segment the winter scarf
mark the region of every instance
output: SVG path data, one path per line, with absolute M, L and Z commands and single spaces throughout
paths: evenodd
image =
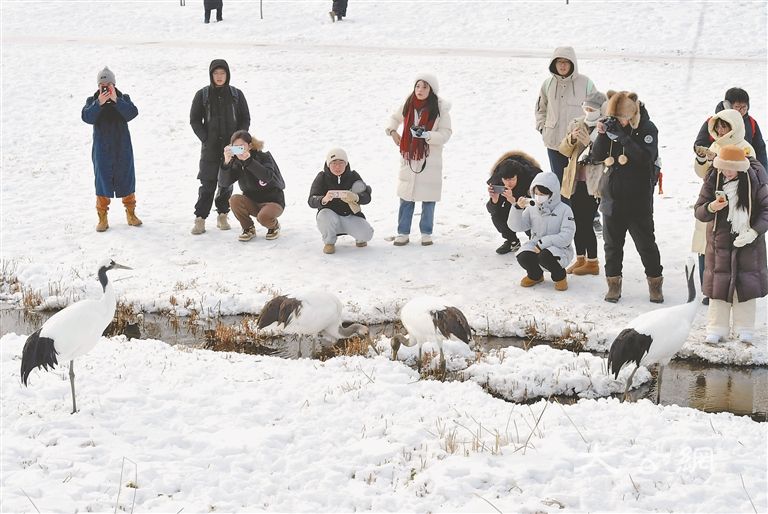
M 734 207 L 728 210 L 727 220 L 731 225 L 731 233 L 738 236 L 750 229 L 750 222 L 748 209 L 738 204 L 738 179 L 725 182 L 723 186 L 723 191 L 725 192 L 729 205 Z
M 435 119 L 429 120 L 430 111 L 426 108 L 426 100 L 420 100 L 414 97 L 406 110 L 403 127 L 404 127 L 400 143 L 400 152 L 404 159 L 411 162 L 420 161 L 428 156 L 429 152 L 429 147 L 425 139 L 421 138 L 414 138 L 411 133 L 411 127 L 416 126 L 420 126 L 425 127 L 425 131 L 431 130 L 434 125 Z M 415 115 L 418 115 L 418 122 L 414 123 Z

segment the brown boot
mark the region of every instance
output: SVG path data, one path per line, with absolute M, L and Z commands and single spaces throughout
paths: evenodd
M 535 285 L 544 281 L 544 280 L 543 276 L 536 280 L 529 278 L 527 275 L 522 278 L 520 285 L 523 287 L 531 287 Z
M 126 207 L 126 216 L 128 225 L 133 226 L 141 226 L 142 222 L 135 214 L 135 207 Z
M 325 244 L 323 248 L 323 252 L 326 254 L 334 254 L 335 252 L 335 244 Z
M 599 267 L 599 263 L 596 257 L 595 259 L 586 259 L 585 263 L 577 269 L 573 271 L 573 274 L 578 276 L 589 275 L 599 275 L 600 272 Z
M 621 296 L 622 280 L 622 276 L 617 276 L 613 277 L 606 277 L 607 282 L 608 286 L 608 291 L 604 298 L 605 301 L 613 303 L 617 303 Z
M 663 303 L 664 299 L 662 291 L 663 275 L 658 277 L 647 277 L 647 279 L 649 290 L 650 302 L 655 303 Z
M 566 291 L 568 288 L 567 278 L 562 278 L 564 279 L 555 282 L 555 289 L 558 291 Z
M 96 232 L 104 232 L 109 228 L 107 215 L 107 211 L 98 209 L 97 208 L 97 212 L 99 220 L 96 226 Z
M 578 255 L 575 262 L 565 270 L 569 274 L 573 274 L 575 269 L 579 268 L 585 264 L 585 256 L 581 255 Z

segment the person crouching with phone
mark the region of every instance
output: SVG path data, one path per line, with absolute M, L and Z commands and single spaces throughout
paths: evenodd
M 496 253 L 501 255 L 513 252 L 517 252 L 520 248 L 520 242 L 516 233 L 510 229 L 507 224 L 510 210 L 520 197 L 526 196 L 535 175 L 542 172 L 537 161 L 529 155 L 519 151 L 509 151 L 499 158 L 492 169 L 491 176 L 487 181 L 489 197 L 486 207 L 491 216 L 492 222 L 504 239 L 504 243 L 496 249 Z
M 264 143 L 254 138 L 245 130 L 235 131 L 231 138 L 231 144 L 225 147 L 222 165 L 219 170 L 218 185 L 224 188 L 230 187 L 237 181 L 243 194 L 233 194 L 229 201 L 232 212 L 241 224 L 242 233 L 237 240 L 244 242 L 249 241 L 256 236 L 255 225 L 251 217 L 255 217 L 257 222 L 268 230 L 264 239 L 273 240 L 279 236 L 280 226 L 277 218 L 283 213 L 285 206 L 284 190 L 285 183 L 278 166 L 270 152 L 263 152 Z
M 530 230 L 530 240 L 523 244 L 517 256 L 518 263 L 528 272 L 519 284 L 523 287 L 530 287 L 544 281 L 542 267 L 550 272 L 557 291 L 565 291 L 568 287 L 564 265 L 570 262 L 575 254 L 572 245 L 576 229 L 573 213 L 570 207 L 561 201 L 560 183 L 556 175 L 549 171 L 535 175 L 530 188 L 533 198 L 519 197 L 515 208 L 511 209 L 508 223 L 510 228 L 516 232 Z
M 87 99 L 81 113 L 82 120 L 93 126 L 92 160 L 94 168 L 96 196 L 96 208 L 98 216 L 96 232 L 105 232 L 109 227 L 107 213 L 112 196 L 121 198 L 126 211 L 127 224 L 131 226 L 140 226 L 143 222 L 135 215 L 135 167 L 130 132 L 127 124 L 138 115 L 138 111 L 128 95 L 115 88 L 116 79 L 114 74 L 107 66 L 97 74 L 98 91 Z
M 765 233 L 768 228 L 768 182 L 764 179 L 765 171 L 757 160 L 745 156 L 744 149 L 734 145 L 727 145 L 720 148 L 712 164 L 716 171 L 707 175 L 695 206 L 695 217 L 706 224 L 705 272 L 702 287 L 703 293 L 710 298 L 707 317 L 706 342 L 710 344 L 718 343 L 729 336 L 731 316 L 734 331 L 742 342 L 751 344 L 755 337 L 756 299 L 768 295 L 768 266 L 766 255 Z
M 334 254 L 338 235 L 349 235 L 353 237 L 357 248 L 366 247 L 368 242 L 372 239 L 374 231 L 359 207 L 371 202 L 371 187 L 365 184 L 357 171 L 350 169 L 347 154 L 342 148 L 334 148 L 328 152 L 323 170 L 317 174 L 311 186 L 308 201 L 309 206 L 317 210 L 316 222 L 324 243 L 323 250 L 325 254 Z

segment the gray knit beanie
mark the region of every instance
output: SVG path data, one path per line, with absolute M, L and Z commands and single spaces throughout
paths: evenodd
M 605 94 L 598 91 L 588 94 L 582 104 L 583 107 L 589 107 L 599 111 L 604 103 L 607 101 L 607 97 Z
M 105 68 L 98 73 L 97 78 L 97 84 L 106 83 L 116 84 L 115 76 L 113 72 L 109 68 L 105 66 Z

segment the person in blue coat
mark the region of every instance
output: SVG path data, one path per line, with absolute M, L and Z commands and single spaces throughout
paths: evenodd
M 81 115 L 83 121 L 93 126 L 92 160 L 94 165 L 95 187 L 97 197 L 96 206 L 99 221 L 95 229 L 100 233 L 109 229 L 107 213 L 111 197 L 121 198 L 126 211 L 127 221 L 130 226 L 140 226 L 143 222 L 135 215 L 135 172 L 132 146 L 128 123 L 138 115 L 138 111 L 128 95 L 115 88 L 115 74 L 106 66 L 97 76 L 98 90 L 86 100 Z

